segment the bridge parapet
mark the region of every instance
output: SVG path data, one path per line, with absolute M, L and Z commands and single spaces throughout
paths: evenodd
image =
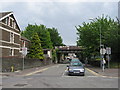
M 55 47 L 57 48 L 59 53 L 78 53 L 82 51 L 84 49 L 80 46 L 57 46 L 59 47 Z

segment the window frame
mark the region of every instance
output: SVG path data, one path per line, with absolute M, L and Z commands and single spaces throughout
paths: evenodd
M 14 43 L 14 33 L 10 32 L 10 42 L 13 43 Z
M 10 56 L 14 56 L 14 49 L 11 48 L 9 54 Z

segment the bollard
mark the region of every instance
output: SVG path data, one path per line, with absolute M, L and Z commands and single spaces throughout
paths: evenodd
M 11 72 L 14 72 L 14 66 L 11 66 Z

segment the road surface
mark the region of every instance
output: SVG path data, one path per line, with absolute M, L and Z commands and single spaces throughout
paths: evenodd
M 2 79 L 2 87 L 5 88 L 118 88 L 118 78 L 106 77 L 100 76 L 93 73 L 87 69 L 86 70 L 85 76 L 69 76 L 66 74 L 66 70 L 67 66 L 66 64 L 57 64 L 59 65 L 55 65 L 47 68 L 40 72 L 31 73 L 24 76 L 4 76 Z

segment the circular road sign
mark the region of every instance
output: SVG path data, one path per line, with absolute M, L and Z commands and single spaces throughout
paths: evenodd
M 105 48 L 101 48 L 100 50 L 100 54 L 104 55 L 106 53 L 106 49 Z
M 22 51 L 23 56 L 26 56 L 27 54 L 27 49 L 28 48 L 24 47 L 23 46 Z

